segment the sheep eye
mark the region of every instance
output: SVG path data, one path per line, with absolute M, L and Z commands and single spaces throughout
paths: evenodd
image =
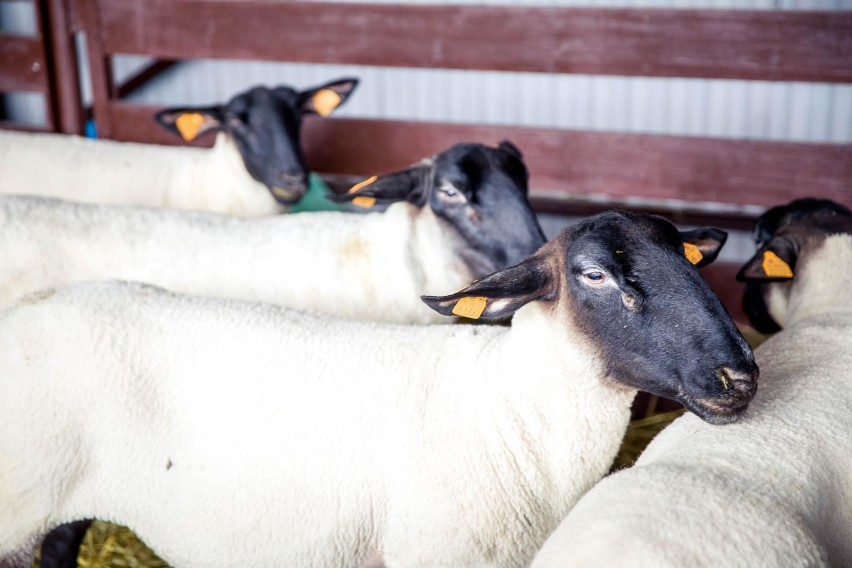
M 229 124 L 236 125 L 244 124 L 248 123 L 249 116 L 247 112 L 241 111 L 230 110 L 225 112 L 225 119 Z
M 591 270 L 583 273 L 583 277 L 589 282 L 593 284 L 599 285 L 606 281 L 606 276 L 603 272 L 595 270 Z
M 441 194 L 443 198 L 447 199 L 451 202 L 456 203 L 462 203 L 466 201 L 465 197 L 461 190 L 454 186 L 450 184 L 446 184 L 438 188 L 439 193 Z

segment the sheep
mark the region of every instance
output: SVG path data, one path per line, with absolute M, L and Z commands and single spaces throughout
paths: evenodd
M 256 87 L 239 94 L 222 106 L 167 108 L 156 114 L 156 121 L 188 142 L 207 132 L 219 131 L 212 149 L 117 142 L 54 134 L 0 131 L 0 161 L 3 165 L 0 177 L 0 194 L 27 193 L 52 196 L 86 202 L 127 204 L 197 210 L 242 216 L 264 216 L 283 212 L 306 192 L 308 171 L 299 144 L 301 118 L 304 113 L 328 114 L 347 99 L 357 85 L 357 79 L 345 78 L 299 92 L 288 86 Z
M 699 266 L 716 258 L 724 232 L 709 228 L 680 233 L 662 217 L 609 211 L 575 224 L 518 264 L 488 276 L 451 295 L 422 298 L 434 310 L 481 320 L 515 315 L 511 326 L 405 326 L 348 320 L 261 303 L 178 294 L 142 284 L 117 281 L 81 283 L 39 291 L 0 314 L 0 559 L 16 568 L 42 533 L 59 523 L 85 517 L 105 518 L 127 525 L 168 562 L 177 566 L 356 566 L 369 560 L 390 566 L 524 566 L 576 499 L 607 471 L 624 433 L 636 388 L 678 399 L 711 424 L 736 421 L 755 393 L 758 372 L 749 346 L 683 251 L 700 252 Z M 98 414 L 89 413 L 91 400 L 98 400 Z
M 211 220 L 209 215 L 194 215 L 64 203 L 36 198 L 0 198 L 0 253 L 9 261 L 0 268 L 0 306 L 7 305 L 18 295 L 70 279 L 120 277 L 160 282 L 175 289 L 267 300 L 356 317 L 379 317 L 387 321 L 429 323 L 445 319 L 418 301 L 419 293 L 456 289 L 475 279 L 520 260 L 544 243 L 544 237 L 526 199 L 527 176 L 519 149 L 507 141 L 494 148 L 469 144 L 456 146 L 436 157 L 340 198 L 364 205 L 364 200 L 411 200 L 431 204 L 419 213 L 410 204 L 393 206 L 390 212 L 365 216 L 335 215 L 267 220 Z M 45 538 L 42 567 L 74 564 L 88 523 L 59 526 Z M 384 310 L 369 309 L 369 293 L 381 287 L 385 299 Z M 341 232 L 340 257 L 325 252 L 330 236 Z M 62 560 L 52 550 L 71 550 Z M 318 259 L 326 255 L 324 269 L 318 269 Z M 378 257 L 386 263 L 369 269 Z M 218 238 L 210 232 L 213 225 L 219 226 Z M 174 243 L 182 243 L 182 250 L 170 250 Z M 348 290 L 348 297 L 339 293 L 342 285 Z M 366 239 L 367 245 L 352 246 Z M 116 245 L 116 235 L 125 235 Z M 478 225 L 466 220 L 479 219 Z
M 758 347 L 755 354 L 761 370 L 761 388 L 745 419 L 724 429 L 708 428 L 688 414 L 678 419 L 654 439 L 633 468 L 610 475 L 585 495 L 545 544 L 533 563 L 533 568 L 585 566 L 852 566 L 852 403 L 852 308 L 847 301 L 852 284 L 852 215 L 847 208 L 827 202 L 801 200 L 770 210 L 758 222 L 755 233 L 760 250 L 742 269 L 739 278 L 757 284 L 766 302 L 753 305 L 754 297 L 746 296 L 746 307 L 771 312 L 758 317 L 760 321 L 776 320 L 783 330 Z
M 398 172 L 388 174 L 338 199 L 373 206 L 393 202 L 385 211 L 368 213 L 322 212 L 248 219 L 194 212 L 72 203 L 31 196 L 0 196 L 0 308 L 26 293 L 63 282 L 114 278 L 144 281 L 177 291 L 265 301 L 351 317 L 403 323 L 431 323 L 444 319 L 419 301 L 419 294 L 452 292 L 482 276 L 514 264 L 536 251 L 546 240 L 527 199 L 527 174 L 519 149 L 504 140 L 498 147 L 469 143 L 456 144 L 435 157 Z

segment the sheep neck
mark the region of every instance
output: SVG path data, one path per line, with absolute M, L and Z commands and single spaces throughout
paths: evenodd
M 791 283 L 774 284 L 770 286 L 768 301 L 770 312 L 782 327 L 787 327 L 800 322 L 817 319 L 830 320 L 840 317 L 845 321 L 852 312 L 852 304 L 845 301 L 852 286 L 852 235 L 839 234 L 829 236 L 820 244 L 813 248 L 807 247 L 803 250 L 796 268 L 796 275 Z
M 505 462 L 514 464 L 510 482 L 528 487 L 530 494 L 541 496 L 540 523 L 557 523 L 579 497 L 606 473 L 616 453 L 629 419 L 630 405 L 637 391 L 616 384 L 605 378 L 602 364 L 593 348 L 570 323 L 568 315 L 559 312 L 558 307 L 541 302 L 534 302 L 522 308 L 515 314 L 511 329 L 488 344 L 482 352 L 482 365 L 491 367 L 490 375 L 495 383 L 491 403 L 496 408 L 494 416 L 511 416 L 513 420 L 495 420 L 492 425 L 503 450 L 511 454 Z
M 247 171 L 241 155 L 232 139 L 223 132 L 218 132 L 213 147 L 209 150 L 199 150 L 198 159 L 190 170 L 189 190 L 176 195 L 188 194 L 196 202 L 199 196 L 193 194 L 197 192 L 205 192 L 205 201 L 210 204 L 209 211 L 227 211 L 237 215 L 248 215 L 257 210 L 274 210 L 274 199 L 265 185 L 252 177 Z
M 408 253 L 412 262 L 419 266 L 422 280 L 422 289 L 428 293 L 451 293 L 473 281 L 475 277 L 458 252 L 465 244 L 454 228 L 447 222 L 437 217 L 428 204 L 418 207 L 406 203 L 405 207 L 411 220 L 411 237 Z

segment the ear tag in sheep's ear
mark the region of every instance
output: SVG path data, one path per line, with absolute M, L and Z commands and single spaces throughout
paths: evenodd
M 470 296 L 459 299 L 452 311 L 453 314 L 459 316 L 471 319 L 479 319 L 485 309 L 487 302 L 487 298 L 480 296 Z
M 694 244 L 685 242 L 683 243 L 684 249 L 684 254 L 688 261 L 695 265 L 699 263 L 703 259 L 703 255 L 700 251 L 698 247 Z
M 332 112 L 341 102 L 342 98 L 338 93 L 331 89 L 321 89 L 314 94 L 311 98 L 313 109 L 322 117 L 328 117 Z
M 204 123 L 206 119 L 201 113 L 184 113 L 176 118 L 175 125 L 184 140 L 188 142 L 195 139 L 201 127 Z
M 763 254 L 762 264 L 761 265 L 766 276 L 772 278 L 793 278 L 793 273 L 791 267 L 775 253 L 770 250 L 766 250 Z
M 364 208 L 369 208 L 376 204 L 376 198 L 371 196 L 357 196 L 352 199 L 352 203 L 357 206 Z M 361 182 L 351 187 L 348 191 L 348 193 L 353 193 L 371 184 L 377 180 L 377 176 L 373 176 L 368 179 Z

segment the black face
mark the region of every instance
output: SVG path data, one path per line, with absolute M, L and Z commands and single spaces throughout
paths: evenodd
M 752 281 L 748 281 L 745 285 L 742 307 L 752 327 L 761 334 L 770 335 L 779 332 L 781 328 L 769 312 L 765 297 L 765 284 Z
M 297 105 L 299 93 L 288 87 L 280 87 L 273 89 L 259 87 L 233 98 L 223 109 L 222 129 L 229 134 L 239 150 L 247 170 L 253 178 L 263 183 L 271 189 L 278 188 L 277 197 L 288 203 L 296 202 L 306 190 L 308 169 L 305 163 L 299 143 L 302 113 Z
M 733 420 L 743 412 L 756 391 L 757 368 L 751 350 L 717 297 L 684 255 L 682 236 L 669 222 L 657 217 L 608 212 L 578 225 L 567 250 L 567 285 L 577 322 L 602 350 L 610 377 L 636 388 L 679 401 L 708 422 L 719 423 Z
M 780 331 L 781 327 L 770 314 L 766 301 L 769 286 L 778 283 L 785 285 L 793 278 L 800 252 L 807 242 L 825 238 L 828 234 L 852 232 L 852 212 L 844 206 L 828 200 L 806 198 L 792 201 L 788 204 L 771 208 L 756 220 L 753 235 L 757 249 L 756 255 L 745 264 L 737 275 L 737 279 L 746 283 L 743 301 L 743 308 L 752 326 L 761 333 L 770 334 Z M 780 271 L 765 263 L 766 254 L 772 255 L 770 262 L 777 265 L 780 260 L 789 268 L 789 272 Z
M 538 250 L 546 240 L 528 201 L 527 171 L 519 151 L 511 143 L 503 142 L 497 148 L 471 143 L 457 144 L 436 157 L 431 181 L 432 189 L 428 196 L 428 203 L 437 215 L 452 225 L 461 236 L 466 245 L 459 252 L 478 278 L 516 263 Z
M 527 171 L 520 152 L 511 142 L 503 141 L 496 147 L 475 143 L 456 144 L 434 157 L 405 170 L 371 179 L 355 187 L 355 191 L 330 197 L 333 201 L 346 202 L 366 197 L 376 202 L 387 203 L 404 200 L 422 206 L 429 205 L 436 215 L 454 228 L 464 244 L 458 251 L 477 279 L 518 262 L 533 253 L 545 243 L 545 238 L 527 198 Z
M 681 232 L 662 217 L 607 211 L 567 229 L 529 258 L 516 265 L 475 282 L 460 292 L 445 297 L 422 297 L 430 307 L 446 315 L 457 313 L 473 318 L 504 318 L 529 301 L 542 301 L 554 306 L 554 317 L 566 317 L 597 349 L 611 380 L 679 401 L 709 423 L 731 422 L 743 413 L 756 391 L 758 372 L 752 352 L 721 303 L 685 255 L 684 243 L 690 243 L 710 262 L 718 253 L 727 235 L 713 228 Z M 465 306 L 478 306 L 472 316 L 465 312 Z M 479 304 L 463 303 L 472 298 L 479 299 Z
M 317 113 L 325 116 L 346 100 L 357 84 L 356 79 L 343 79 L 316 88 L 299 92 L 287 86 L 273 88 L 256 87 L 237 95 L 226 104 L 220 107 L 167 109 L 157 114 L 157 121 L 189 140 L 207 131 L 222 130 L 233 140 L 243 159 L 246 169 L 253 178 L 267 186 L 275 199 L 288 205 L 299 200 L 307 189 L 309 171 L 304 159 L 299 141 L 301 121 L 304 113 Z M 193 130 L 190 137 L 180 128 L 179 117 L 191 114 L 200 117 L 201 124 L 198 131 Z

